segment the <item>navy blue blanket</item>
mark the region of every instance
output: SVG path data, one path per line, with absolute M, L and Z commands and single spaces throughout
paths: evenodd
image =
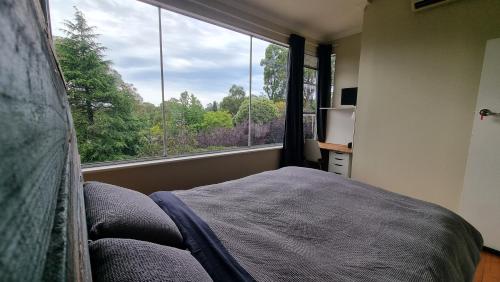
M 172 219 L 179 229 L 184 239 L 184 245 L 201 264 L 214 281 L 255 281 L 249 273 L 239 265 L 237 261 L 232 257 L 208 225 L 188 207 L 188 206 L 172 193 L 163 191 L 154 193 L 150 195 L 151 199 Z

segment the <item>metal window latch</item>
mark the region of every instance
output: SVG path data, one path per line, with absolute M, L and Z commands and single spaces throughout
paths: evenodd
M 490 111 L 492 110 L 486 109 L 481 109 L 479 112 L 479 114 L 481 118 L 482 121 L 485 118 L 483 117 L 490 116 L 500 116 L 500 113 L 494 112 Z

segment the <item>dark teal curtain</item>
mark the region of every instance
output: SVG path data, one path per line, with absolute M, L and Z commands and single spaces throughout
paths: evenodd
M 305 39 L 299 35 L 292 34 L 289 39 L 288 81 L 287 82 L 287 96 L 284 141 L 283 139 L 283 149 L 281 159 L 281 166 L 302 166 L 304 161 L 303 113 L 303 94 L 304 60 Z
M 331 107 L 331 64 L 332 44 L 320 44 L 317 49 L 318 65 L 317 95 L 316 115 L 317 133 L 318 141 L 325 142 L 326 137 L 327 115 L 327 110 L 321 110 L 321 108 Z M 328 166 L 329 152 L 323 149 L 321 153 L 322 157 L 322 169 L 327 170 Z
M 317 133 L 318 141 L 324 142 L 326 138 L 326 134 L 327 110 L 322 110 L 319 108 L 326 108 L 331 106 L 330 102 L 331 94 L 331 63 L 332 45 L 328 44 L 326 45 L 320 44 L 317 49 L 318 63 L 318 70 L 317 93 L 317 113 L 316 117 L 317 121 Z

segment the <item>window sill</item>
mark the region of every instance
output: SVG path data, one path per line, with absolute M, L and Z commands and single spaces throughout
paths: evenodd
M 250 153 L 257 152 L 275 150 L 279 150 L 283 148 L 282 144 L 278 145 L 275 144 L 271 145 L 267 145 L 257 146 L 246 149 L 240 149 L 221 151 L 216 152 L 182 156 L 174 157 L 169 157 L 157 159 L 141 160 L 133 160 L 125 162 L 119 162 L 121 163 L 114 162 L 98 164 L 93 164 L 90 166 L 85 167 L 83 164 L 82 173 L 92 172 L 96 172 L 116 170 L 128 168 L 149 166 L 154 165 L 158 165 L 168 163 L 172 163 L 188 161 L 192 161 L 209 158 Z

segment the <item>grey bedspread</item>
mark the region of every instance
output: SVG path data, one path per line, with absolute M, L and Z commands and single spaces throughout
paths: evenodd
M 234 258 L 258 281 L 471 281 L 482 244 L 482 237 L 475 229 L 456 214 L 439 206 L 410 198 L 341 177 L 334 174 L 305 168 L 288 167 L 279 170 L 261 173 L 237 180 L 174 193 L 207 222 Z

